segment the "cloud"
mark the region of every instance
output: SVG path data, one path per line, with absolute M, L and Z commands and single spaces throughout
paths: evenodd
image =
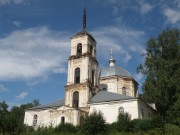
M 13 21 L 13 24 L 18 28 L 20 28 L 22 23 L 19 21 Z
M 172 24 L 175 24 L 180 22 L 180 10 L 170 9 L 172 8 L 166 8 L 165 10 L 164 8 L 163 14 L 167 17 L 167 21 Z
M 141 14 L 145 14 L 149 12 L 153 9 L 153 6 L 148 3 L 140 3 L 140 12 Z
M 28 4 L 29 2 L 29 0 L 0 0 L 0 5 L 4 5 L 13 4 L 19 5 L 20 4 Z
M 142 76 L 144 75 L 140 73 L 138 74 L 134 74 L 134 79 L 138 82 L 142 80 L 144 76 Z
M 126 64 L 132 59 L 132 54 L 135 53 L 141 55 L 144 49 L 143 46 L 143 41 L 145 34 L 143 31 L 134 30 L 129 28 L 116 26 L 108 26 L 100 28 L 99 28 L 95 30 L 92 32 L 98 42 L 97 49 L 102 51 L 98 51 L 98 55 L 102 57 L 104 55 L 107 61 L 109 58 L 109 52 L 111 48 L 114 50 L 114 55 L 118 55 L 117 56 L 122 59 L 120 60 Z
M 70 51 L 70 44 L 69 40 L 70 34 L 69 34 L 65 32 L 61 32 L 50 30 L 46 27 L 38 27 L 36 28 L 31 28 L 19 31 L 19 30 L 15 31 L 11 33 L 6 37 L 2 38 L 0 38 L 0 59 L 1 63 L 0 70 L 0 80 L 14 80 L 18 79 L 23 80 L 30 80 L 34 78 L 37 78 L 47 76 L 51 73 L 62 73 L 66 72 L 66 64 L 68 56 L 68 52 Z
M 130 9 L 136 12 L 140 12 L 140 14 L 145 14 L 151 11 L 154 7 L 155 6 L 148 3 L 143 0 L 125 0 L 127 1 L 119 0 L 107 0 L 102 2 L 105 4 L 103 5 L 109 6 L 111 3 L 112 8 L 113 6 L 113 12 L 111 12 L 115 15 L 117 15 L 119 10 L 128 10 Z M 100 0 L 98 1 L 102 1 L 103 0 Z
M 0 93 L 4 92 L 8 92 L 9 90 L 7 88 L 0 84 Z
M 23 100 L 28 94 L 28 92 L 23 92 L 21 93 L 17 96 L 16 97 L 17 100 Z
M 8 106 L 8 108 L 9 112 L 12 108 L 16 106 L 17 107 L 18 107 L 22 104 L 15 102 L 7 102 Z

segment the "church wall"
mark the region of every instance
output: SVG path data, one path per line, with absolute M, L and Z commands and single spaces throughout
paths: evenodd
M 155 115 L 155 110 L 150 107 L 150 106 L 143 102 L 144 101 L 139 100 L 138 103 L 138 114 L 139 118 L 150 118 L 154 113 Z
M 137 95 L 138 84 L 136 83 L 135 82 L 133 79 L 129 78 L 125 78 L 113 76 L 112 77 L 100 78 L 100 82 L 99 89 L 102 90 L 104 89 L 102 88 L 106 88 L 108 92 L 111 92 L 119 94 L 123 94 L 122 92 L 122 88 L 125 87 L 126 89 L 126 95 L 134 97 L 137 97 L 138 93 Z
M 79 107 L 82 107 L 86 106 L 90 95 L 89 88 L 87 85 L 87 83 L 83 83 L 85 84 L 78 84 L 70 86 L 66 89 L 65 98 L 66 96 L 65 101 L 65 105 L 68 106 L 72 107 L 73 105 L 73 93 L 77 91 L 79 92 Z
M 85 118 L 87 115 L 88 114 L 84 111 L 82 111 L 70 108 L 65 107 L 61 107 L 57 109 L 51 109 L 35 111 L 26 111 L 25 113 L 24 124 L 26 124 L 28 126 L 33 126 L 33 118 L 35 114 L 38 116 L 37 123 L 38 124 L 34 127 L 43 126 L 51 126 L 55 127 L 59 125 L 61 122 L 61 118 L 64 117 L 65 119 L 65 123 L 72 123 L 74 125 L 79 125 L 80 123 L 80 117 L 83 116 Z
M 100 83 L 99 88 L 101 90 L 103 90 L 105 87 L 107 91 L 115 93 L 118 93 L 118 88 L 117 90 L 118 85 L 117 81 L 117 77 L 110 77 L 112 78 L 108 78 L 100 79 Z
M 89 63 L 89 59 L 87 57 L 83 57 L 78 59 L 73 59 L 68 62 L 69 63 L 68 66 L 68 70 L 69 74 L 68 74 L 69 76 L 67 81 L 67 85 L 71 85 L 74 84 L 74 79 L 75 81 L 74 77 L 75 71 L 76 68 L 80 68 L 80 82 L 85 82 L 87 80 L 88 74 L 88 64 L 86 63 Z
M 128 112 L 131 116 L 131 119 L 135 119 L 138 118 L 138 104 L 136 98 L 135 100 L 131 100 L 115 102 L 111 102 L 95 104 L 90 104 L 90 109 L 89 114 L 93 113 L 95 111 L 102 112 L 103 115 L 106 120 L 107 123 L 112 123 L 117 121 L 117 119 L 119 112 L 119 108 L 122 107 L 124 108 L 124 112 Z

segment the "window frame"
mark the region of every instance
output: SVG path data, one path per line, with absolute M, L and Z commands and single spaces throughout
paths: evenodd
M 79 92 L 77 91 L 76 90 L 73 94 L 73 106 L 72 104 L 73 108 L 79 108 Z
M 77 45 L 77 49 L 76 54 L 77 56 L 81 56 L 82 54 L 82 44 L 80 43 L 78 44 Z
M 38 116 L 39 115 L 35 114 L 33 116 L 33 126 L 37 126 Z
M 63 115 L 61 118 L 61 124 L 64 124 L 65 122 L 65 117 Z
M 75 84 L 79 84 L 80 82 L 80 74 L 81 72 L 79 67 L 75 69 L 74 74 L 74 82 Z
M 118 110 L 120 114 L 121 113 L 124 113 L 124 107 L 120 106 Z
M 122 87 L 122 93 L 123 95 L 127 95 L 126 87 Z

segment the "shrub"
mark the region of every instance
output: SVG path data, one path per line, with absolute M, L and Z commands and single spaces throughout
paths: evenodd
M 98 114 L 96 111 L 94 112 L 88 116 L 85 120 L 85 122 L 83 126 L 82 125 L 82 130 L 83 134 L 88 135 L 98 135 L 103 134 L 103 135 L 107 134 L 107 130 L 106 126 L 105 122 L 106 123 L 104 118 L 102 114 L 100 113 L 102 112 L 98 112 Z
M 154 126 L 154 128 L 163 128 L 164 127 L 164 123 L 162 117 L 159 115 L 154 115 L 152 118 L 152 122 Z
M 65 123 L 63 124 L 59 124 L 56 128 L 55 126 L 55 131 L 58 132 L 72 133 L 78 132 L 77 131 L 76 127 L 69 123 Z
M 178 126 L 171 124 L 166 124 L 165 127 L 165 135 L 178 135 L 180 132 L 180 128 Z
M 129 131 L 127 132 L 131 131 L 132 127 L 131 120 L 131 116 L 127 113 L 119 113 L 118 117 L 117 126 L 117 130 L 120 131 Z
M 118 131 L 118 127 L 117 122 L 113 122 L 115 123 L 107 124 L 107 129 L 109 132 L 113 132 Z
M 134 119 L 133 121 L 132 119 L 133 130 L 136 131 L 147 131 L 153 129 L 154 127 L 153 123 L 151 119 Z
M 31 135 L 55 135 L 55 132 L 53 127 L 38 127 L 37 130 Z

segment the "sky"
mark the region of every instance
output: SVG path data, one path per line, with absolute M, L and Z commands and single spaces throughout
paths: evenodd
M 35 99 L 39 99 L 40 103 L 44 104 L 64 98 L 64 86 L 66 85 L 67 77 L 67 61 L 70 54 L 70 38 L 78 32 L 82 31 L 82 21 L 84 1 L 82 0 L 0 0 L 0 101 L 6 101 L 10 107 L 31 102 Z M 180 0 L 87 0 L 86 4 L 87 10 L 87 31 L 93 35 L 97 42 L 97 59 L 99 63 L 99 70 L 110 65 L 108 63 L 110 56 L 110 50 L 113 49 L 113 54 L 116 61 L 116 65 L 124 68 L 129 71 L 134 78 L 139 84 L 139 92 L 142 93 L 141 87 L 144 80 L 144 75 L 135 73 L 137 66 L 144 63 L 144 58 L 142 55 L 145 51 L 146 43 L 150 37 L 157 37 L 159 33 L 168 28 L 180 28 Z

